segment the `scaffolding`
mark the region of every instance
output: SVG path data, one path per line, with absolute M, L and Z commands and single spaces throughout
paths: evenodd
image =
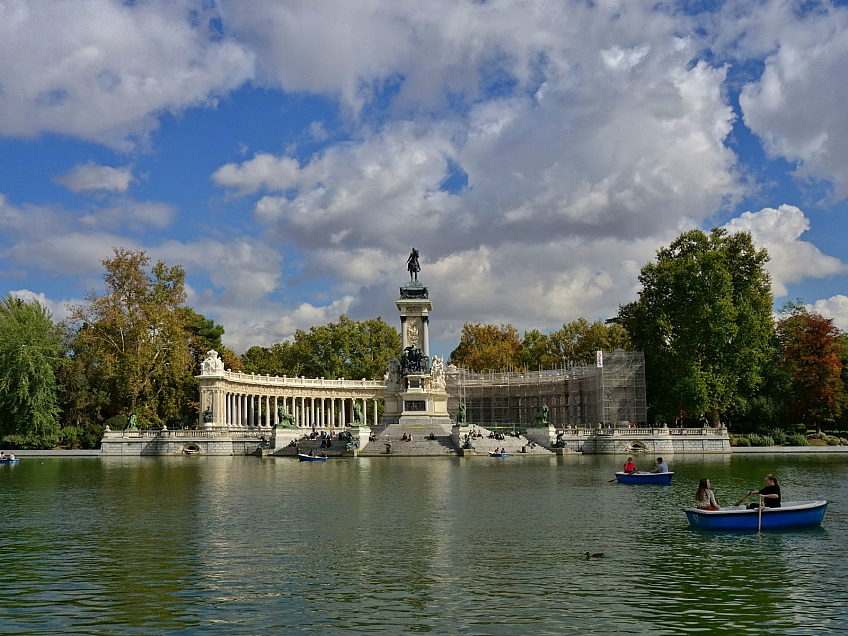
M 454 421 L 460 404 L 466 404 L 466 418 L 469 425 L 477 425 L 492 429 L 524 429 L 531 425 L 542 406 L 549 407 L 548 420 L 555 428 L 621 425 L 647 425 L 644 356 L 642 352 L 627 352 L 619 350 L 603 353 L 601 365 L 550 370 L 497 373 L 475 373 L 463 368 L 449 366 L 446 376 L 446 387 L 449 395 L 448 410 Z

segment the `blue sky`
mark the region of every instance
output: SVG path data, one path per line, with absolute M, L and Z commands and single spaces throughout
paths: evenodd
M 222 0 L 0 0 L 0 280 L 8 293 L 41 299 L 59 319 L 91 289 L 102 289 L 102 261 L 116 247 L 145 249 L 153 259 L 186 267 L 190 306 L 226 326 L 225 344 L 238 351 L 287 339 L 296 329 L 336 320 L 342 312 L 362 320 L 379 315 L 397 325 L 396 290 L 406 280 L 405 261 L 412 245 L 421 250 L 421 279 L 431 289 L 433 351 L 449 354 L 465 321 L 511 323 L 519 329 L 554 329 L 579 317 L 604 320 L 637 295 L 639 269 L 684 229 L 721 227 L 750 231 L 758 245 L 768 248 L 776 307 L 797 297 L 848 330 L 846 216 L 848 205 L 848 13 L 845 3 L 776 0 L 727 2 L 430 1 Z

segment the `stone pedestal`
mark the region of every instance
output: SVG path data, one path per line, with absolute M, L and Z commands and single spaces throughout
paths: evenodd
M 547 449 L 551 449 L 556 441 L 556 428 L 552 425 L 530 428 L 526 430 L 525 436 L 528 440 L 533 441 Z

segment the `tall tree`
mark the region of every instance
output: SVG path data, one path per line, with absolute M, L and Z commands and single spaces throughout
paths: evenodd
M 630 343 L 627 331 L 618 323 L 607 325 L 598 320 L 592 323 L 582 317 L 574 321 L 564 324 L 562 329 L 551 333 L 549 338 L 551 349 L 550 357 L 555 367 L 587 366 L 594 363 L 596 351 L 601 350 L 611 351 L 619 348 L 630 349 Z
M 772 297 L 769 278 L 764 266 L 768 260 L 767 251 L 756 248 L 749 233 L 729 234 L 718 227 L 708 235 L 698 229 L 683 233 L 668 247 L 657 251 L 657 262 L 644 265 L 639 279 L 643 287 L 636 302 L 620 307 L 620 321 L 632 338 L 635 348 L 645 351 L 649 407 L 654 417 L 674 419 L 681 416 L 698 417 L 707 412 L 713 426 L 719 426 L 721 414 L 755 391 L 761 382 L 763 369 L 769 357 L 769 341 L 774 329 L 771 315 Z
M 505 371 L 520 365 L 518 354 L 522 347 L 517 330 L 510 324 L 498 326 L 478 323 L 465 323 L 463 327 L 459 346 L 450 354 L 450 362 L 476 372 L 497 371 Z
M 790 416 L 798 423 L 814 426 L 819 434 L 824 423 L 833 423 L 840 415 L 844 407 L 846 398 L 842 378 L 843 364 L 842 359 L 843 345 L 840 331 L 833 325 L 833 320 L 808 311 L 802 305 L 789 303 L 777 324 L 777 334 L 782 346 L 784 370 L 789 381 L 786 392 Z
M 74 351 L 86 357 L 86 364 L 93 368 L 97 383 L 108 393 L 110 405 L 105 416 L 136 414 L 142 427 L 182 421 L 191 409 L 185 397 L 193 390 L 192 359 L 187 336 L 187 314 L 179 308 L 185 299 L 184 282 L 185 274 L 181 266 L 168 267 L 161 261 L 151 266 L 146 252 L 115 248 L 113 258 L 103 260 L 105 289 L 103 295 L 93 291 L 86 294 L 88 304 L 72 306 L 71 319 L 76 328 Z
M 0 303 L 0 437 L 4 443 L 22 448 L 53 448 L 59 442 L 59 421 L 58 388 L 55 374 L 63 352 L 62 338 L 58 327 L 52 322 L 50 312 L 37 301 L 27 302 L 7 295 Z

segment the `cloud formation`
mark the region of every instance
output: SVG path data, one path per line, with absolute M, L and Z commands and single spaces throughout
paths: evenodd
M 67 172 L 54 178 L 55 182 L 64 186 L 72 192 L 108 192 L 123 193 L 127 191 L 131 183 L 135 180 L 129 167 L 116 168 L 99 165 L 90 161 L 84 164 L 77 164 Z

